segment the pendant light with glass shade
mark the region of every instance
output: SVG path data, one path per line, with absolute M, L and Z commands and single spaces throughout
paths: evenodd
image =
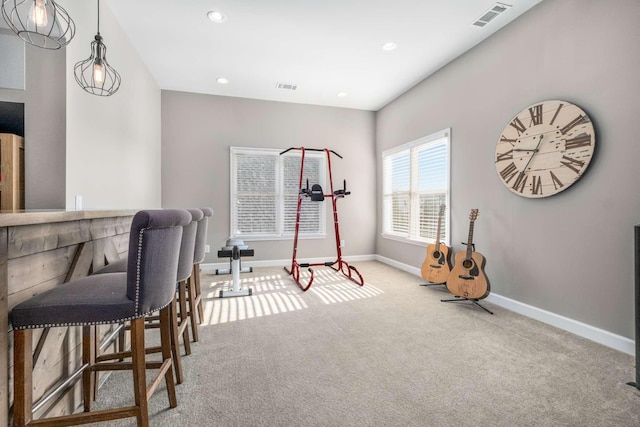
M 52 0 L 2 0 L 2 14 L 9 28 L 28 44 L 47 49 L 59 49 L 69 43 L 75 34 L 75 24 L 65 9 Z
M 120 86 L 121 80 L 119 73 L 108 64 L 106 56 L 107 47 L 104 43 L 99 29 L 100 19 L 100 0 L 97 0 L 98 8 L 97 32 L 91 45 L 91 53 L 90 57 L 83 61 L 76 63 L 74 67 L 74 75 L 77 82 L 85 91 L 91 94 L 101 96 L 110 96 L 117 92 Z

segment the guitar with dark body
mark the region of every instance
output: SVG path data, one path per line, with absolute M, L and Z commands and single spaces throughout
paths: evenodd
M 427 246 L 427 257 L 423 263 L 421 269 L 421 274 L 423 279 L 434 284 L 443 284 L 446 282 L 451 270 L 450 249 L 444 243 L 440 242 L 442 219 L 446 206 L 444 205 L 440 205 L 437 230 L 436 242 Z
M 478 216 L 478 209 L 472 209 L 469 217 L 470 221 L 469 229 L 469 233 L 466 251 L 456 252 L 454 266 L 450 273 L 446 283 L 447 289 L 453 294 L 459 297 L 473 300 L 482 299 L 489 295 L 490 289 L 489 282 L 484 271 L 485 259 L 483 255 L 472 250 L 473 246 L 473 239 L 474 223 Z

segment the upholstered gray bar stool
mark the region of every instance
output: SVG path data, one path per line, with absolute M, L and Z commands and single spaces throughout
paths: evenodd
M 199 209 L 186 209 L 191 215 L 192 221 L 183 227 L 183 236 L 181 242 L 176 281 L 177 285 L 176 290 L 178 297 L 176 302 L 179 306 L 179 319 L 178 312 L 172 304 L 171 315 L 172 338 L 171 347 L 176 377 L 176 381 L 179 385 L 184 379 L 182 366 L 181 353 L 179 349 L 179 336 L 182 335 L 186 355 L 191 354 L 191 350 L 188 329 L 189 322 L 188 317 L 187 303 L 193 298 L 186 285 L 192 273 L 192 261 L 194 257 L 195 246 L 198 223 L 203 217 L 203 212 Z M 127 272 L 127 265 L 125 259 L 116 261 L 97 271 L 93 274 Z M 146 324 L 146 328 L 158 328 L 156 316 L 149 316 Z M 124 353 L 120 353 L 98 356 L 99 361 L 118 358 Z M 161 351 L 156 347 L 147 349 L 147 353 Z M 129 356 L 125 352 L 125 357 Z
M 177 280 L 178 286 L 178 299 L 180 306 L 178 328 L 178 334 L 182 334 L 186 355 L 191 354 L 190 342 L 188 330 L 189 320 L 189 312 L 193 310 L 193 303 L 195 296 L 193 290 L 187 286 L 187 282 L 192 275 L 192 261 L 194 257 L 197 235 L 198 225 L 204 216 L 202 210 L 198 209 L 188 209 L 192 216 L 192 221 L 189 226 L 189 240 L 185 245 L 181 247 L 180 259 L 180 263 Z M 192 324 L 192 334 L 195 338 L 197 332 L 194 332 L 193 323 Z M 178 346 L 176 340 L 176 347 Z
M 195 297 L 192 301 L 196 308 L 191 311 L 192 330 L 194 337 L 194 341 L 198 341 L 197 328 L 197 323 L 202 323 L 204 316 L 202 301 L 201 283 L 200 276 L 200 264 L 205 260 L 205 250 L 208 228 L 208 219 L 214 214 L 213 209 L 206 207 L 200 208 L 204 215 L 204 218 L 198 222 L 198 227 L 196 239 L 193 266 L 193 271 L 192 276 L 189 282 L 189 287 L 193 287 Z M 198 319 L 196 319 L 195 314 L 196 309 L 198 314 Z
M 175 300 L 175 285 L 183 226 L 191 222 L 191 215 L 186 210 L 153 210 L 137 212 L 133 219 L 130 232 L 127 273 L 100 274 L 73 280 L 34 297 L 14 307 L 10 315 L 14 331 L 14 426 L 19 427 L 31 425 L 46 426 L 76 425 L 136 416 L 138 426 L 149 426 L 148 401 L 164 377 L 171 407 L 177 407 L 170 344 L 170 306 Z M 32 422 L 32 340 L 33 328 L 83 326 L 82 357 L 84 369 L 82 373 L 84 412 Z M 93 395 L 92 372 L 98 370 L 123 369 L 123 366 L 133 371 L 134 399 L 133 405 L 119 408 L 92 411 Z M 120 323 L 127 320 L 131 321 L 131 363 L 111 362 L 101 365 L 95 361 L 95 325 Z M 160 311 L 162 359 L 158 362 L 147 362 L 145 356 L 144 323 L 145 315 Z M 147 385 L 146 369 L 158 369 L 157 376 Z

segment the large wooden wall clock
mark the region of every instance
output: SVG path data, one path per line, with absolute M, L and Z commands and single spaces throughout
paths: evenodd
M 596 139 L 593 125 L 587 114 L 579 107 L 568 102 L 556 100 L 549 100 L 532 105 L 524 109 L 511 119 L 505 127 L 496 145 L 495 160 L 496 170 L 501 181 L 509 190 L 518 195 L 530 198 L 540 198 L 554 195 L 568 188 L 584 174 L 593 156 Z

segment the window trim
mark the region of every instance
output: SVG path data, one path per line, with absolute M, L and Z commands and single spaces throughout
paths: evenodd
M 294 232 L 288 234 L 284 232 L 284 170 L 281 159 L 288 157 L 301 157 L 301 151 L 293 151 L 281 155 L 282 149 L 270 148 L 230 146 L 229 163 L 230 167 L 229 198 L 229 233 L 231 238 L 240 238 L 244 241 L 269 241 L 294 240 Z M 240 153 L 261 154 L 273 155 L 278 158 L 275 181 L 277 186 L 276 202 L 276 217 L 279 234 L 239 234 L 235 233 L 234 215 L 237 215 L 234 200 L 236 200 L 235 181 L 237 171 L 233 156 Z M 298 239 L 326 239 L 326 208 L 319 208 L 319 233 L 309 233 L 299 232 Z M 319 170 L 320 179 L 318 183 L 326 190 L 327 168 L 326 157 L 324 153 L 305 151 L 305 160 L 316 157 L 321 163 Z M 297 187 L 299 182 L 299 172 L 295 182 Z
M 422 246 L 435 243 L 435 239 L 422 238 L 416 237 L 416 233 L 412 233 L 412 222 L 416 220 L 413 215 L 409 214 L 409 236 L 390 232 L 385 228 L 388 220 L 387 213 L 388 208 L 385 200 L 387 185 L 387 178 L 385 175 L 385 159 L 389 156 L 405 151 L 432 144 L 438 143 L 441 139 L 446 138 L 447 146 L 447 154 L 446 158 L 447 166 L 446 181 L 447 189 L 445 199 L 446 206 L 447 208 L 444 215 L 445 221 L 445 239 L 441 239 L 448 246 L 450 246 L 451 236 L 450 232 L 451 224 L 450 204 L 451 194 L 451 128 L 445 128 L 445 129 L 386 150 L 382 152 L 382 184 L 381 199 L 382 203 L 381 238 Z M 415 184 L 414 179 L 417 173 L 414 156 L 410 155 L 410 169 L 411 181 L 409 195 L 417 193 L 411 185 Z M 410 204 L 416 203 L 410 195 Z

